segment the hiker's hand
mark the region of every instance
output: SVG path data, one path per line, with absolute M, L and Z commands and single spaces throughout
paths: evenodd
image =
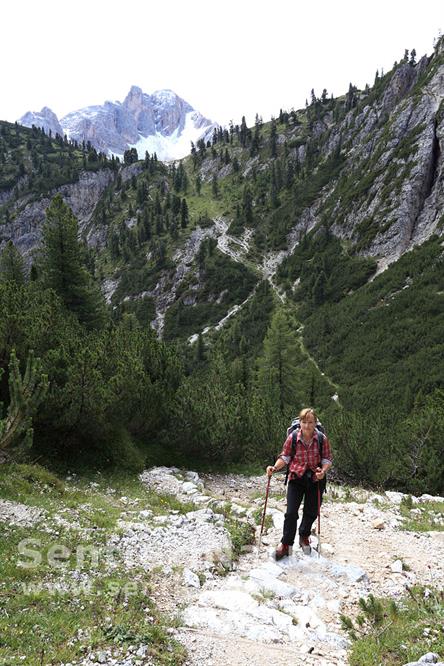
M 269 478 L 270 477 L 271 477 L 274 471 L 276 471 L 274 466 L 269 466 L 266 468 L 266 472 Z
M 325 472 L 319 467 L 317 468 L 316 469 L 316 477 L 318 481 L 323 479 L 325 476 Z

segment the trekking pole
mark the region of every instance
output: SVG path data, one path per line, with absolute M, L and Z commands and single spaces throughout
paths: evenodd
M 264 507 L 262 517 L 260 533 L 259 537 L 258 550 L 258 556 L 260 551 L 261 545 L 261 541 L 264 527 L 268 498 L 271 479 L 271 476 L 268 476 L 268 480 L 266 489 L 266 493 Z
M 321 553 L 321 539 L 320 518 L 321 497 L 320 488 L 320 484 L 318 480 L 318 486 L 317 490 L 318 494 L 318 558 L 320 557 Z

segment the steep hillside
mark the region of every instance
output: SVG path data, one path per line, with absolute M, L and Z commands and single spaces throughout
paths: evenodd
M 444 40 L 440 39 L 433 54 L 418 61 L 407 53 L 391 70 L 361 91 L 351 84 L 346 96 L 313 95 L 305 110 L 282 110 L 267 124 L 257 117 L 253 128 L 241 124 L 215 130 L 211 142 L 198 141 L 187 158 L 167 166 L 149 153 L 139 161 L 134 150 L 126 150 L 124 162 L 108 160 L 92 148 L 6 123 L 0 123 L 0 242 L 13 241 L 31 265 L 34 251 L 40 244 L 45 211 L 55 193 L 60 193 L 76 215 L 83 240 L 88 243 L 88 266 L 101 284 L 113 325 L 156 330 L 183 363 L 162 421 L 164 442 L 170 421 L 183 423 L 179 450 L 212 459 L 216 445 L 224 459 L 240 461 L 270 454 L 273 438 L 280 437 L 287 419 L 305 403 L 316 404 L 339 437 L 344 433 L 341 406 L 356 414 L 352 450 L 358 446 L 359 432 L 371 429 L 388 404 L 396 404 L 395 425 L 404 436 L 392 435 L 391 464 L 399 459 L 401 443 L 413 462 L 412 487 L 425 482 L 435 458 L 420 455 L 410 439 L 413 411 L 442 423 L 442 280 L 444 88 Z M 375 482 L 366 463 L 351 454 L 351 471 Z M 391 467 L 377 472 L 380 482 L 406 485 Z M 440 449 L 438 431 L 427 429 L 427 439 L 433 451 Z M 383 437 L 383 420 L 367 441 Z M 438 492 L 443 481 L 441 469 L 432 482 Z

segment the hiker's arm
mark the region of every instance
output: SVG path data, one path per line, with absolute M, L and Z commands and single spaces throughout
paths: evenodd
M 322 467 L 318 467 L 316 470 L 316 476 L 318 480 L 320 480 L 324 478 L 327 472 L 330 468 L 331 466 L 331 462 L 324 459 L 323 459 L 322 463 Z
M 279 471 L 285 467 L 287 466 L 287 462 L 285 462 L 285 460 L 280 457 L 276 460 L 274 466 L 268 466 L 266 471 L 267 471 L 268 476 L 272 476 L 273 472 Z
M 318 467 L 316 471 L 316 476 L 318 480 L 322 479 L 331 467 L 332 465 L 332 457 L 330 444 L 326 435 L 324 438 L 323 448 L 322 450 L 323 456 L 321 462 L 321 467 Z

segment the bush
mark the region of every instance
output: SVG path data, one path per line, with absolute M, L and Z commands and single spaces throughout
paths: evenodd
M 377 486 L 390 487 L 402 485 L 405 479 L 407 447 L 400 428 L 391 421 L 391 415 L 379 412 L 365 416 L 344 410 L 332 417 L 328 432 L 335 444 L 335 466 L 341 474 L 357 482 Z
M 109 466 L 137 474 L 143 470 L 145 465 L 144 457 L 125 429 L 121 427 L 118 427 L 113 429 L 103 441 L 103 454 L 105 456 L 105 461 Z

